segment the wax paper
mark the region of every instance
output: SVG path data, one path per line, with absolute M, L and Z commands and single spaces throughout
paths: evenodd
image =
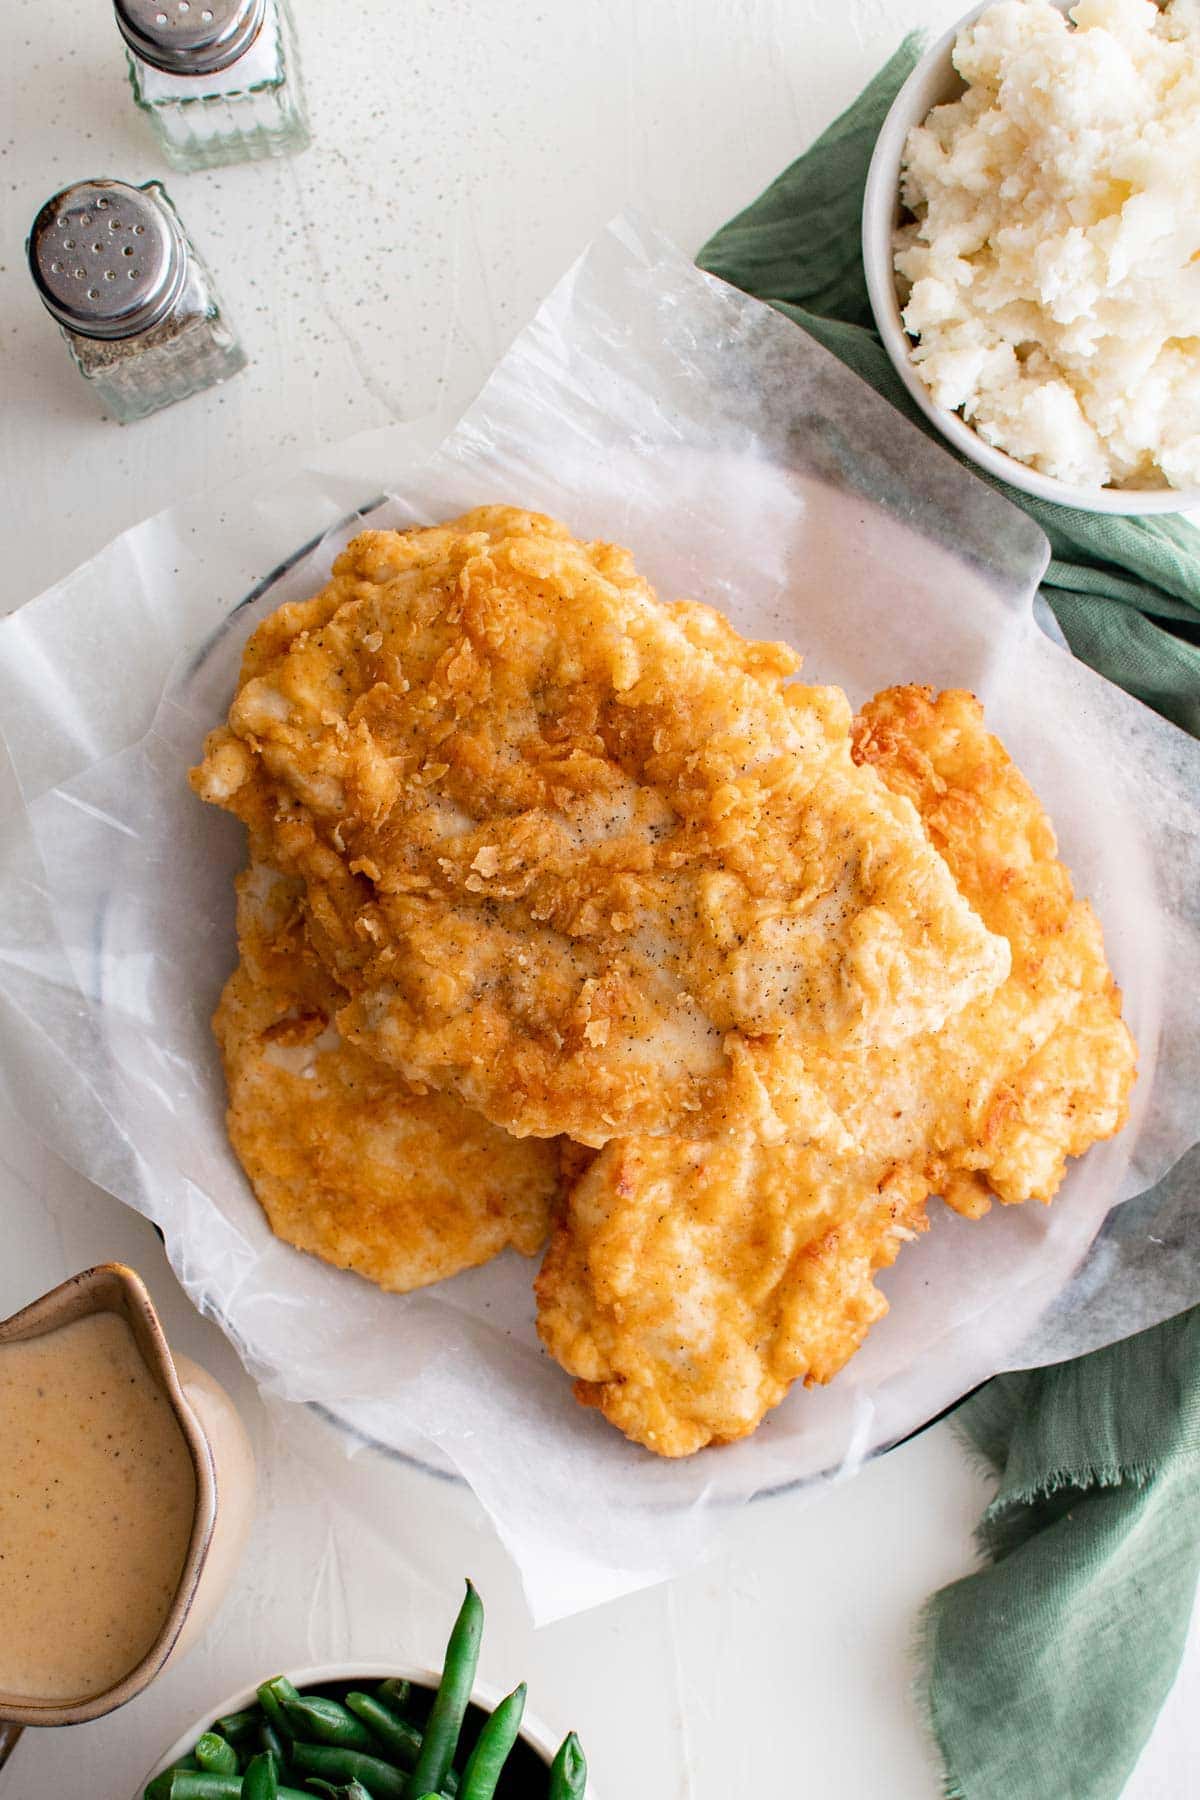
M 1200 746 L 1079 664 L 1041 628 L 1033 597 L 1047 552 L 1041 532 L 784 319 L 705 275 L 652 231 L 624 218 L 602 235 L 561 282 L 449 439 L 432 451 L 417 429 L 392 427 L 148 521 L 0 626 L 0 1011 L 6 1096 L 68 1162 L 157 1221 L 187 1293 L 222 1325 L 265 1390 L 343 1420 L 346 1445 L 367 1439 L 455 1470 L 472 1484 L 519 1565 L 534 1615 L 548 1620 L 659 1579 L 701 1554 L 724 1513 L 763 1492 L 843 1476 L 1001 1368 L 1069 1355 L 1163 1317 L 1200 1298 L 1195 1181 L 1158 1182 L 1199 1137 Z M 812 680 L 841 682 L 855 701 L 896 681 L 970 687 L 1053 813 L 1066 859 L 1099 912 L 1142 1059 L 1129 1127 L 1073 1168 L 1053 1207 L 996 1208 L 980 1223 L 931 1207 L 932 1229 L 883 1278 L 892 1311 L 828 1390 L 794 1392 L 751 1439 L 680 1462 L 658 1461 L 573 1402 L 568 1380 L 536 1345 L 529 1263 L 516 1255 L 401 1299 L 273 1240 L 224 1139 L 222 1085 L 208 1020 L 233 958 L 232 878 L 245 854 L 238 825 L 192 798 L 184 774 L 227 705 L 245 635 L 280 600 L 313 592 L 364 515 L 375 525 L 432 521 L 491 500 L 557 513 L 579 534 L 624 541 L 664 597 L 691 596 L 721 606 L 743 632 L 793 641 Z

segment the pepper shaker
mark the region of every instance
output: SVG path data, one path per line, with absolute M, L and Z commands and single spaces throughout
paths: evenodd
M 42 302 L 59 325 L 80 374 L 90 383 L 108 411 L 123 423 L 135 420 L 236 374 L 247 360 L 226 320 L 208 272 L 187 237 L 165 189 L 155 180 L 138 187 L 100 178 L 72 185 L 45 203 L 34 222 L 27 247 L 32 275 Z
M 178 169 L 193 170 L 303 150 L 309 142 L 295 36 L 286 0 L 114 0 L 116 20 L 125 42 L 133 97 L 153 125 L 168 163 Z

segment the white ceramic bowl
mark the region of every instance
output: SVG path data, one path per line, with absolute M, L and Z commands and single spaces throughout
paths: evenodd
M 1200 489 L 1160 489 L 1078 488 L 1045 475 L 989 445 L 957 414 L 937 405 L 917 373 L 910 356 L 912 342 L 903 327 L 893 265 L 893 237 L 900 211 L 900 168 L 907 135 L 937 105 L 957 98 L 965 88 L 952 63 L 952 49 L 960 31 L 977 18 L 991 0 L 983 0 L 955 24 L 921 59 L 895 99 L 880 132 L 869 169 L 863 206 L 862 241 L 865 272 L 871 305 L 884 346 L 913 400 L 954 447 L 986 472 L 1037 498 L 1091 512 L 1132 515 L 1182 511 L 1200 507 Z M 1052 0 L 1064 13 L 1075 0 Z
M 300 1690 L 350 1680 L 378 1681 L 388 1678 L 408 1679 L 413 1685 L 436 1689 L 441 1679 L 439 1672 L 398 1662 L 358 1661 L 341 1664 L 321 1665 L 286 1671 L 287 1678 Z M 255 1704 L 256 1687 L 246 1686 L 211 1706 L 180 1735 L 144 1778 L 131 1800 L 140 1800 L 148 1782 L 188 1753 L 214 1720 Z M 521 1738 L 545 1763 L 548 1770 L 566 1731 L 554 1736 L 544 1723 L 526 1711 L 522 1723 Z M 486 1684 L 477 1684 L 472 1693 L 472 1704 L 492 1712 L 504 1695 Z M 587 1790 L 588 1800 L 599 1800 L 589 1776 Z

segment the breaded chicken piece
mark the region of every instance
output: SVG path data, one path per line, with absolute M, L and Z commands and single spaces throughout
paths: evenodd
M 900 1045 L 994 990 L 1008 972 L 1008 951 L 965 904 L 907 802 L 851 757 L 849 706 L 838 689 L 782 687 L 798 662 L 783 646 L 747 644 L 709 609 L 663 607 L 622 549 L 578 542 L 551 519 L 494 506 L 432 530 L 363 533 L 336 562 L 331 584 L 310 602 L 281 608 L 254 633 L 227 726 L 212 735 L 194 782 L 202 796 L 240 815 L 267 861 L 304 881 L 309 938 L 350 999 L 337 1020 L 343 1034 L 411 1080 L 446 1090 L 517 1135 L 568 1135 L 592 1146 L 635 1132 L 709 1136 L 756 1109 L 764 1132 L 781 1133 L 822 1110 L 817 1083 L 823 1064 L 857 1045 Z
M 989 1189 L 1007 1201 L 1052 1197 L 1070 1157 L 1121 1128 L 1136 1056 L 1091 907 L 1075 898 L 1046 815 L 969 695 L 899 687 L 876 697 L 855 724 L 855 752 L 912 800 L 967 900 L 1012 946 L 1012 975 L 996 994 L 909 1045 L 848 1056 L 824 1077 L 831 1111 L 848 1129 L 844 1145 L 800 1137 L 765 1145 L 749 1130 L 707 1143 L 641 1137 L 607 1146 L 574 1185 L 537 1282 L 539 1335 L 576 1382 L 576 1394 L 635 1440 L 668 1457 L 748 1434 L 796 1381 L 825 1383 L 843 1366 L 886 1306 L 873 1277 L 924 1224 L 925 1200 L 936 1191 L 969 1215 L 986 1209 Z
M 923 1085 L 940 1100 L 930 1166 L 933 1190 L 968 1216 L 987 1210 L 989 1193 L 1008 1203 L 1051 1199 L 1065 1174 L 1066 1159 L 1115 1134 L 1125 1122 L 1136 1068 L 1136 1046 L 1121 1017 L 1120 994 L 1106 961 L 1101 926 L 1089 903 L 1074 896 L 1070 874 L 1058 858 L 1054 829 L 1032 789 L 996 737 L 986 732 L 981 705 L 970 693 L 898 686 L 881 693 L 864 708 L 854 727 L 854 757 L 877 768 L 892 791 L 910 798 L 965 896 L 991 931 L 1004 935 L 1012 950 L 1012 974 L 986 1005 L 967 1009 L 950 1030 L 924 1045 Z
M 711 1443 L 747 1436 L 796 1380 L 827 1382 L 843 1365 L 887 1306 L 872 1277 L 924 1223 L 927 1186 L 918 1167 L 862 1155 L 834 1156 L 803 1142 L 766 1145 L 747 1132 L 705 1141 L 639 1137 L 606 1145 L 571 1192 L 536 1283 L 539 1334 L 550 1353 L 574 1376 L 577 1399 L 598 1409 L 628 1437 L 663 1456 L 686 1456 Z
M 299 884 L 253 864 L 238 880 L 238 924 L 241 961 L 225 988 L 214 1022 L 228 1080 L 230 1140 L 277 1237 L 393 1291 L 406 1292 L 485 1262 L 510 1245 L 531 1256 L 542 1246 L 559 1188 L 557 1145 L 534 1140 L 516 1141 L 444 1094 L 416 1094 L 402 1078 L 341 1038 L 333 1021 L 345 998 L 307 946 L 299 905 Z

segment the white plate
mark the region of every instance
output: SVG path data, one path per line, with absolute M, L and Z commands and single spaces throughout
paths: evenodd
M 196 806 L 183 784 L 186 764 L 228 705 L 246 636 L 277 605 L 316 592 L 340 546 L 362 526 L 409 523 L 408 510 L 379 501 L 316 544 L 303 545 L 237 607 L 177 677 L 159 721 L 165 737 L 141 758 L 138 779 L 161 846 L 188 841 L 190 905 L 218 925 L 197 958 L 190 917 L 153 915 L 140 875 L 115 869 L 98 932 L 96 973 L 113 1056 L 135 1082 L 161 1080 L 160 1042 L 127 1030 L 127 1020 L 145 1016 L 152 991 L 162 1012 L 173 1011 L 173 1048 L 184 1051 L 214 1122 L 209 1198 L 266 1261 L 251 1278 L 256 1299 L 286 1313 L 291 1292 L 305 1309 L 359 1301 L 366 1339 L 389 1314 L 398 1333 L 408 1310 L 431 1301 L 502 1326 L 507 1345 L 492 1378 L 506 1387 L 535 1380 L 538 1402 L 559 1429 L 611 1435 L 611 1428 L 578 1413 L 565 1378 L 541 1353 L 534 1327 L 531 1265 L 514 1253 L 419 1296 L 389 1296 L 272 1240 L 219 1125 L 224 1089 L 207 1022 L 233 955 L 232 882 L 244 858 L 243 833 L 222 813 Z M 709 1501 L 733 1503 L 824 1477 L 845 1463 L 887 1449 L 945 1411 L 989 1376 L 1072 1278 L 1120 1190 L 1135 1132 L 1130 1129 L 1071 1168 L 1054 1207 L 996 1208 L 984 1222 L 966 1221 L 934 1203 L 930 1231 L 880 1278 L 893 1310 L 828 1389 L 796 1389 L 747 1442 L 701 1458 Z M 1067 734 L 1054 734 L 1034 746 L 1013 745 L 1043 792 L 1073 793 L 1073 807 L 1062 823 L 1067 861 L 1086 870 L 1089 891 L 1101 893 L 1108 944 L 1119 970 L 1128 952 L 1143 972 L 1156 966 L 1145 935 L 1137 821 L 1115 815 L 1113 797 L 1083 778 Z M 378 1404 L 351 1397 L 366 1387 L 366 1360 L 344 1366 L 347 1393 L 321 1402 L 332 1418 L 383 1448 L 446 1472 L 454 1465 L 403 1424 L 381 1388 Z M 807 536 L 837 543 L 852 528 L 863 534 L 860 502 L 834 489 L 788 478 L 775 495 L 780 537 L 786 540 L 789 515 L 803 516 Z M 835 615 L 845 592 L 830 597 L 827 620 L 815 599 L 809 618 L 819 675 L 862 693 L 865 673 L 889 650 L 838 638 Z M 1003 732 L 1006 682 L 965 639 L 925 661 L 931 679 L 989 680 L 996 691 L 991 721 Z M 214 1240 L 212 1268 L 201 1277 L 208 1305 L 253 1350 L 245 1321 L 246 1281 L 228 1287 Z M 1138 980 L 1128 998 L 1129 1020 L 1143 1050 L 1142 1103 L 1153 1062 L 1157 997 L 1152 984 Z M 642 1451 L 631 1451 L 651 1477 L 642 1501 L 652 1511 L 677 1504 L 687 1465 L 656 1465 Z M 707 458 L 678 458 L 677 486 L 689 513 L 688 495 L 738 481 Z M 861 579 L 876 579 L 876 558 L 906 559 L 902 525 L 890 518 Z M 986 1311 L 975 1304 L 979 1281 L 988 1267 L 1006 1270 Z M 897 1374 L 895 1342 L 903 1340 L 909 1365 Z M 946 552 L 945 580 L 957 578 L 954 556 Z M 263 1361 L 279 1360 L 278 1336 Z M 668 570 L 663 591 L 681 589 Z M 129 852 L 141 864 L 144 845 Z

